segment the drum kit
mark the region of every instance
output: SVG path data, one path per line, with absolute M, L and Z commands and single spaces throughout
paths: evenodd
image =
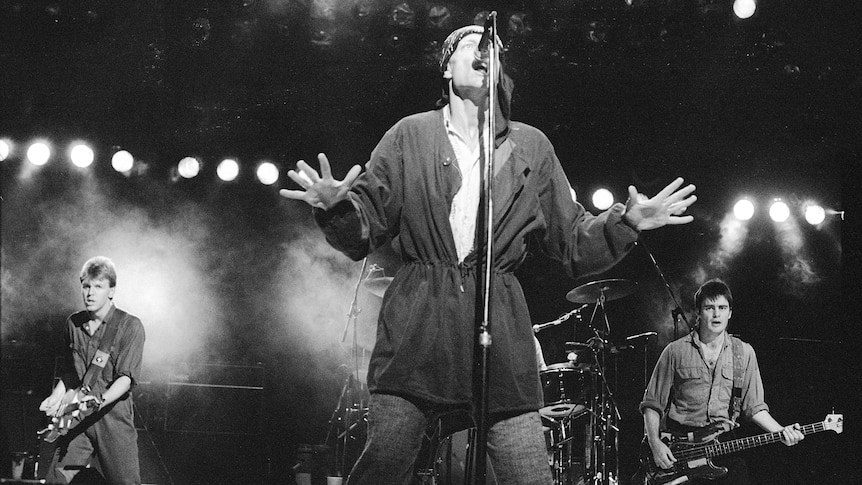
M 585 342 L 565 342 L 566 361 L 548 365 L 540 373 L 544 404 L 539 411 L 544 425 L 549 464 L 553 473 L 554 485 L 616 485 L 619 470 L 618 438 L 620 414 L 605 372 L 608 356 L 632 345 L 614 346 L 609 343 L 610 325 L 605 308 L 606 303 L 632 294 L 636 288 L 635 282 L 621 279 L 605 279 L 591 282 L 577 287 L 566 294 L 567 301 L 582 305 L 554 321 L 532 326 L 535 333 L 563 323 L 573 316 L 581 322 L 580 312 L 594 304 L 588 325 L 593 335 Z M 334 448 L 336 464 L 342 476 L 346 476 L 364 444 L 367 421 L 365 377 L 359 369 L 359 351 L 363 354 L 371 349 L 357 343 L 361 340 L 357 334 L 357 297 L 360 286 L 375 297 L 382 298 L 392 281 L 391 277 L 382 276 L 382 268 L 372 264 L 369 274 L 358 282 L 343 340 L 347 342 L 348 330 L 352 324 L 355 368 L 348 379 L 330 422 L 327 444 Z M 423 485 L 444 485 L 465 483 L 464 472 L 469 466 L 468 452 L 475 429 L 454 428 L 457 432 L 447 432 L 439 421 L 436 432 L 430 429 L 416 465 L 416 483 Z M 629 343 L 634 339 L 652 336 L 654 331 L 625 339 Z M 494 484 L 493 468 L 489 466 L 487 483 Z
M 619 473 L 618 438 L 620 416 L 610 384 L 606 380 L 607 356 L 618 352 L 620 348 L 609 343 L 610 325 L 605 308 L 606 303 L 632 294 L 637 286 L 634 282 L 622 279 L 608 279 L 591 282 L 577 287 L 566 294 L 567 301 L 584 305 L 573 311 L 578 313 L 589 305 L 594 305 L 588 325 L 593 335 L 585 342 L 569 341 L 565 343 L 566 362 L 548 365 L 540 374 L 545 405 L 539 411 L 545 425 L 549 456 L 555 485 L 596 484 L 616 484 Z M 560 324 L 569 318 L 565 314 L 563 318 L 533 327 L 535 332 Z

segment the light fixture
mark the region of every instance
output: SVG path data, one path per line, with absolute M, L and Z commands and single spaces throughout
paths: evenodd
M 9 156 L 11 152 L 11 143 L 4 139 L 0 139 L 0 161 L 5 161 Z
M 733 4 L 733 11 L 736 16 L 740 19 L 747 19 L 754 15 L 756 11 L 757 7 L 755 0 L 735 0 Z
M 776 199 L 770 207 L 769 212 L 770 217 L 773 221 L 778 222 L 784 222 L 789 218 L 790 214 L 790 210 L 787 204 L 780 199 Z
M 51 154 L 51 150 L 47 143 L 43 141 L 36 141 L 29 146 L 26 153 L 27 160 L 34 165 L 39 166 L 45 165 L 50 158 Z
M 91 165 L 95 157 L 92 148 L 82 142 L 77 142 L 70 145 L 69 155 L 70 159 L 74 165 L 80 168 L 85 168 Z
M 131 153 L 125 150 L 119 150 L 112 155 L 111 164 L 114 169 L 118 172 L 122 173 L 126 173 L 130 172 L 133 167 L 134 163 L 134 158 Z
M 239 167 L 238 163 L 234 160 L 229 158 L 221 161 L 217 167 L 216 171 L 218 177 L 222 180 L 226 182 L 232 181 L 236 179 L 239 173 Z
M 431 6 L 428 11 L 427 20 L 428 27 L 432 29 L 445 30 L 449 30 L 453 27 L 454 19 L 449 8 L 445 5 L 437 4 Z
M 734 216 L 738 219 L 744 221 L 749 220 L 753 217 L 755 209 L 754 204 L 748 199 L 741 199 L 734 205 L 733 210 Z
M 201 168 L 201 164 L 199 160 L 194 157 L 186 157 L 181 159 L 177 166 L 177 173 L 182 177 L 188 179 L 192 178 L 198 175 Z
M 809 204 L 804 207 L 804 215 L 805 219 L 809 224 L 814 225 L 818 225 L 822 223 L 825 219 L 826 215 L 826 211 L 822 206 L 815 204 Z
M 592 202 L 594 206 L 599 210 L 605 210 L 612 206 L 614 202 L 614 197 L 610 190 L 603 188 L 595 190 L 592 196 Z
M 278 180 L 279 176 L 279 171 L 277 167 L 271 162 L 262 162 L 258 167 L 256 171 L 257 178 L 262 184 L 267 185 L 272 185 Z

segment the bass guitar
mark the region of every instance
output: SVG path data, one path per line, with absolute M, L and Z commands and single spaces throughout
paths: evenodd
M 662 432 L 662 441 L 666 443 L 677 460 L 671 469 L 660 468 L 654 462 L 652 452 L 646 439 L 643 440 L 641 448 L 641 468 L 631 481 L 636 484 L 649 485 L 681 484 L 695 479 L 714 480 L 727 474 L 727 467 L 716 467 L 712 462 L 712 458 L 781 441 L 781 431 L 725 441 L 713 439 L 717 433 L 707 433 L 710 438 L 706 442 L 676 437 Z M 843 414 L 829 414 L 823 421 L 802 426 L 801 432 L 805 435 L 830 430 L 840 434 L 843 430 Z
M 44 429 L 37 433 L 43 441 L 47 443 L 52 443 L 75 427 L 98 408 L 102 402 L 98 397 L 84 401 L 84 397 L 90 395 L 86 388 L 79 388 L 73 392 L 67 393 L 63 398 L 60 405 L 62 411 L 56 416 L 52 417 L 51 423 Z

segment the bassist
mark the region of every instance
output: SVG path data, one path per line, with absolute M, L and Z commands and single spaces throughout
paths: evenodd
M 114 264 L 110 259 L 99 256 L 86 261 L 80 274 L 81 290 L 85 310 L 72 315 L 66 320 L 65 341 L 70 355 L 64 373 L 51 394 L 40 404 L 40 409 L 54 419 L 49 435 L 59 438 L 47 477 L 47 483 L 69 483 L 77 472 L 89 465 L 93 457 L 97 456 L 100 470 L 109 484 L 140 484 L 137 442 L 137 433 L 134 425 L 131 389 L 139 378 L 145 335 L 141 320 L 116 308 L 113 304 L 116 282 L 116 272 Z M 82 421 L 64 419 L 77 407 L 80 415 L 90 412 Z M 99 358 L 99 351 L 108 353 L 108 358 Z
M 735 427 L 737 418 L 742 417 L 752 421 L 768 432 L 782 432 L 781 441 L 788 446 L 797 444 L 804 437 L 798 424 L 784 427 L 772 417 L 764 400 L 764 392 L 756 356 L 752 347 L 726 332 L 732 312 L 733 297 L 729 288 L 722 280 L 713 279 L 703 284 L 694 295 L 697 318 L 695 328 L 691 333 L 669 344 L 663 351 L 657 363 L 639 408 L 644 418 L 645 439 L 649 446 L 654 464 L 660 469 L 670 469 L 678 459 L 660 438 L 660 431 L 678 431 L 686 429 L 714 427 L 718 424 L 725 424 L 727 428 Z M 732 457 L 720 463 L 728 467 L 729 473 L 720 479 L 701 482 L 712 484 L 747 484 L 749 480 L 745 461 Z

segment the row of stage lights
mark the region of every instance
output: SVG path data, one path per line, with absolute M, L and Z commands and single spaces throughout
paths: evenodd
M 87 143 L 80 141 L 74 141 L 68 145 L 67 153 L 69 161 L 75 166 L 83 169 L 89 167 L 95 160 L 95 152 Z M 33 165 L 39 167 L 46 165 L 52 159 L 53 151 L 51 146 L 47 141 L 39 140 L 29 144 L 23 153 L 26 160 Z M 111 165 L 114 170 L 127 176 L 133 173 L 136 162 L 135 158 L 129 151 L 122 149 L 116 149 L 111 156 Z M 204 164 L 197 158 L 189 156 L 181 159 L 172 171 L 172 176 L 190 179 L 198 176 Z M 280 170 L 274 163 L 267 161 L 262 161 L 257 166 L 255 173 L 257 180 L 264 185 L 273 185 L 279 180 Z M 225 158 L 218 163 L 216 170 L 217 177 L 225 182 L 231 182 L 236 180 L 240 173 L 240 166 L 238 161 L 230 158 Z M 0 139 L 0 162 L 4 161 L 14 154 L 14 144 L 7 139 Z
M 815 226 L 823 223 L 828 215 L 836 215 L 843 219 L 843 211 L 829 210 L 811 200 L 800 204 L 801 214 L 808 223 Z M 87 143 L 76 141 L 70 144 L 67 151 L 69 159 L 78 168 L 88 168 L 95 160 L 95 152 Z M 25 149 L 26 160 L 36 166 L 42 166 L 48 163 L 52 156 L 51 146 L 46 141 L 34 141 Z M 198 176 L 202 168 L 202 162 L 198 159 L 190 156 L 181 159 L 172 171 L 172 175 L 188 179 Z M 255 173 L 257 179 L 261 184 L 271 186 L 280 179 L 280 170 L 273 162 L 263 161 L 258 164 Z M 114 152 L 111 159 L 111 165 L 116 171 L 127 175 L 132 172 L 135 162 L 134 156 L 128 151 L 120 149 Z M 236 181 L 240 172 L 240 165 L 235 159 L 225 158 L 217 164 L 216 173 L 220 180 L 227 182 Z M 792 212 L 790 205 L 781 199 L 775 199 L 771 202 L 768 213 L 771 219 L 776 222 L 784 222 L 789 218 Z M 736 218 L 743 221 L 751 220 L 756 211 L 755 202 L 750 198 L 742 198 L 733 206 L 733 213 Z M 591 199 L 593 206 L 599 210 L 604 210 L 612 206 L 615 201 L 613 193 L 605 188 L 599 188 L 593 192 Z M 8 139 L 0 139 L 0 162 L 7 160 L 13 152 L 13 145 Z M 577 197 L 573 190 L 573 198 Z
M 844 212 L 825 208 L 821 205 L 813 201 L 806 201 L 796 205 L 807 223 L 814 226 L 822 224 L 826 219 L 827 215 L 837 216 L 843 219 Z M 792 214 L 791 206 L 779 197 L 770 201 L 768 212 L 770 219 L 777 223 L 782 223 L 788 220 Z M 752 219 L 756 212 L 755 200 L 751 198 L 742 198 L 733 205 L 733 214 L 739 221 L 747 221 Z M 614 204 L 614 196 L 609 190 L 601 188 L 593 192 L 592 203 L 598 210 L 605 210 Z

